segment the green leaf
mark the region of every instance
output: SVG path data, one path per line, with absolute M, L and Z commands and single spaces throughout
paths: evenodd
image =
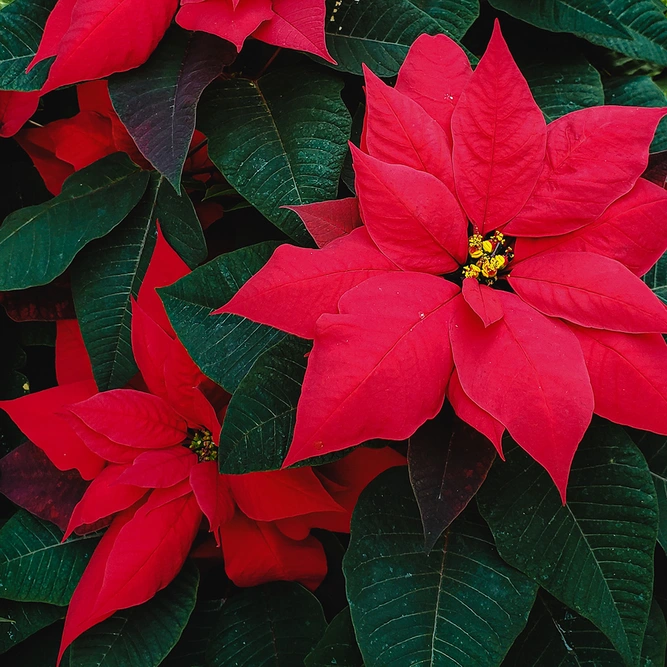
M 175 26 L 170 29 L 148 61 L 138 68 L 112 76 L 109 80 L 109 92 L 114 108 L 139 149 L 155 168 L 169 180 L 176 192 L 180 192 L 181 175 L 194 132 L 196 110 L 202 91 L 235 59 L 236 51 L 232 44 L 209 34 L 198 32 L 187 32 Z
M 566 0 L 546 0 L 542 2 L 525 2 L 521 0 L 489 0 L 493 6 L 540 28 L 557 32 L 571 32 L 593 43 L 621 53 L 632 58 L 667 66 L 667 19 L 662 8 L 653 0 L 567 0 L 569 9 L 565 12 Z M 579 17 L 577 21 L 574 16 L 575 8 Z
M 436 20 L 442 27 L 445 33 L 454 39 L 458 40 L 462 38 L 479 15 L 480 9 L 479 0 L 410 0 L 411 3 Z
M 187 562 L 184 568 L 172 583 L 144 604 L 117 612 L 110 618 L 92 627 L 72 644 L 69 651 L 69 667 L 127 667 L 157 667 L 177 643 L 194 609 L 199 581 L 199 573 L 196 567 Z
M 11 4 L 4 6 L 0 5 L 0 90 L 13 90 L 26 92 L 39 90 L 46 80 L 52 58 L 43 61 L 34 67 L 29 74 L 25 72 L 37 51 L 47 19 L 57 0 L 14 0 Z
M 584 57 L 574 52 L 558 51 L 556 57 L 550 56 L 548 52 L 533 53 L 530 59 L 519 59 L 518 63 L 523 74 L 526 78 L 536 101 L 544 114 L 546 121 L 550 122 L 568 113 L 592 106 L 604 105 L 605 101 L 603 89 L 599 74 Z
M 29 641 L 22 642 L 2 656 L 3 665 L 22 667 L 51 667 L 56 664 L 63 629 L 63 625 L 60 621 L 34 634 Z M 66 667 L 66 660 L 62 663 L 62 667 Z
M 275 242 L 263 242 L 221 256 L 202 266 L 172 285 L 158 290 L 174 330 L 199 368 L 211 379 L 232 394 L 260 355 L 285 337 L 285 333 L 234 315 L 229 314 L 210 316 L 211 312 L 228 302 L 241 286 L 265 264 L 277 246 Z
M 488 529 L 471 508 L 455 521 L 429 554 L 425 553 L 421 520 L 405 468 L 394 468 L 384 473 L 370 484 L 362 494 L 353 515 L 350 544 L 343 563 L 351 612 L 362 654 L 367 665 L 471 665 L 486 667 L 497 666 L 525 625 L 538 588 L 531 580 L 504 562 L 497 553 Z
M 305 667 L 363 667 L 363 660 L 357 643 L 349 607 L 345 607 L 331 622 L 322 638 L 310 654 L 305 659 Z
M 72 175 L 65 183 L 61 194 L 44 204 L 22 209 L 8 216 L 0 228 L 0 290 L 16 290 L 46 284 L 65 271 L 79 251 L 90 241 L 106 235 L 126 217 L 142 197 L 149 179 L 149 172 L 143 172 L 123 153 L 117 153 L 102 159 Z
M 0 624 L 0 654 L 4 653 L 17 644 L 65 616 L 65 608 L 58 606 L 36 603 L 26 603 L 7 600 L 0 600 L 0 618 L 7 621 Z
M 219 466 L 222 473 L 231 474 L 280 469 L 292 439 L 297 407 L 306 367 L 306 355 L 313 346 L 310 342 L 289 335 L 262 354 L 236 388 L 226 412 L 220 439 Z
M 503 667 L 624 667 L 624 662 L 607 638 L 591 623 L 546 594 L 540 594 L 533 608 L 526 629 L 517 640 L 503 663 Z M 641 667 L 665 667 L 665 620 L 657 603 L 653 601 L 642 649 Z
M 180 639 L 166 658 L 161 664 L 161 667 L 204 667 L 204 659 L 210 636 L 212 634 L 215 622 L 224 604 L 224 599 L 216 600 L 198 600 Z
M 326 624 L 320 603 L 311 593 L 296 583 L 278 582 L 244 590 L 227 601 L 218 619 L 216 630 L 211 636 L 206 658 L 206 667 L 303 667 L 305 658 L 325 632 Z
M 0 528 L 0 598 L 28 602 L 40 602 L 62 606 L 67 605 L 78 582 L 99 539 L 99 533 L 82 536 L 73 535 L 65 543 L 61 543 L 63 533 L 53 524 L 36 518 L 23 510 L 19 510 Z
M 645 457 L 654 483 L 658 501 L 659 513 L 658 541 L 667 554 L 667 437 L 643 431 L 630 430 L 631 436 Z
M 368 0 L 361 2 L 353 0 L 327 0 L 327 20 L 325 24 L 327 46 L 330 54 L 337 62 L 335 69 L 361 75 L 363 62 L 380 77 L 389 77 L 395 75 L 406 56 L 410 45 L 422 33 L 435 34 L 444 33 L 443 24 L 417 7 L 418 0 L 413 3 L 408 0 Z
M 520 19 L 544 29 L 556 32 L 570 32 L 588 38 L 594 35 L 627 39 L 631 36 L 623 23 L 612 13 L 607 0 L 542 0 L 538 2 L 525 2 L 521 0 L 490 0 L 492 6 Z
M 653 578 L 653 555 L 657 531 L 658 511 L 654 485 L 644 458 L 624 430 L 610 423 L 595 422 L 580 445 L 572 467 L 568 489 L 568 503 L 563 507 L 556 488 L 544 469 L 517 447 L 507 448 L 507 462 L 495 465 L 478 495 L 478 504 L 494 535 L 500 554 L 506 561 L 531 577 L 559 600 L 595 624 L 610 639 L 629 666 L 638 661 L 649 611 Z
M 642 667 L 665 667 L 667 656 L 667 623 L 664 615 L 658 603 L 654 599 L 651 606 L 647 628 L 642 647 Z
M 231 185 L 249 202 L 279 228 L 299 243 L 311 245 L 312 240 L 296 213 L 282 208 L 335 198 L 350 133 L 351 117 L 340 96 L 343 83 L 341 79 L 326 70 L 300 67 L 272 71 L 256 81 L 237 79 L 216 82 L 206 92 L 200 110 L 200 127 L 209 140 L 208 147 L 209 156 Z
M 660 258 L 660 259 L 642 278 L 644 281 L 663 302 L 667 303 L 667 253 Z
M 667 106 L 667 99 L 664 93 L 653 81 L 649 76 L 639 76 L 608 77 L 603 81 L 604 85 L 605 104 L 614 105 L 652 107 L 662 107 Z M 650 149 L 651 153 L 667 150 L 667 119 L 663 119 L 658 126 Z
M 166 238 L 192 267 L 206 257 L 206 246 L 198 219 L 187 195 L 179 198 L 165 179 L 154 172 L 143 198 L 134 210 L 110 234 L 89 244 L 77 257 L 72 268 L 72 290 L 77 314 L 97 385 L 100 391 L 123 387 L 137 371 L 132 352 L 130 329 L 131 325 L 131 298 L 137 295 L 155 245 L 157 227 L 154 223 L 159 220 Z

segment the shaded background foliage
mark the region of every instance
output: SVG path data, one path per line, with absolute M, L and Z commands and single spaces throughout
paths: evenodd
M 160 293 L 175 330 L 202 371 L 233 395 L 221 437 L 221 471 L 232 474 L 279 468 L 291 437 L 308 343 L 234 316 L 207 317 L 263 265 L 279 241 L 314 244 L 296 215 L 282 207 L 352 195 L 355 189 L 346 140 L 359 141 L 363 111 L 361 62 L 391 82 L 414 39 L 421 33 L 445 33 L 462 43 L 474 61 L 483 51 L 496 17 L 548 123 L 574 110 L 602 104 L 667 106 L 667 18 L 660 0 L 492 0 L 478 4 L 477 0 L 328 0 L 327 45 L 338 64 L 250 41 L 236 61 L 221 40 L 195 38 L 174 27 L 145 66 L 110 78 L 111 100 L 148 161 L 141 169 L 119 154 L 105 158 L 72 177 L 54 200 L 27 155 L 14 140 L 0 139 L 0 268 L 1 302 L 0 399 L 10 399 L 54 385 L 53 352 L 56 320 L 78 315 L 99 388 L 123 387 L 136 371 L 129 339 L 130 299 L 137 294 L 156 235 L 155 221 L 194 272 Z M 354 514 L 351 537 L 321 533 L 330 573 L 314 595 L 292 582 L 241 590 L 234 587 L 218 562 L 189 563 L 173 583 L 144 606 L 118 613 L 77 640 L 64 658 L 69 667 L 96 665 L 176 666 L 331 665 L 529 665 L 664 666 L 667 647 L 667 439 L 595 420 L 575 459 L 567 507 L 543 471 L 508 441 L 505 464 L 447 411 L 397 448 L 408 453 L 408 469 L 390 470 L 367 487 Z M 11 477 L 18 460 L 36 464 L 20 433 L 3 412 L 0 425 L 0 647 L 4 665 L 54 665 L 66 606 L 99 535 L 74 536 L 61 545 L 63 525 L 21 495 Z M 49 220 L 62 205 L 62 227 L 73 231 L 77 218 L 88 223 L 96 204 L 90 195 L 74 206 L 67 188 L 99 190 L 104 210 L 90 236 L 65 246 L 58 265 L 32 267 L 33 239 L 6 235 L 24 207 L 41 206 Z M 26 37 L 19 12 L 45 18 L 53 0 L 0 1 L 0 90 L 35 90 L 45 77 L 48 64 L 24 78 L 18 74 L 37 48 L 39 30 Z M 78 113 L 75 89 L 68 88 L 45 95 L 30 123 L 42 126 Z M 205 134 L 217 177 L 204 181 L 186 164 L 200 95 L 196 127 Z M 656 132 L 648 178 L 666 186 L 667 122 Z M 644 279 L 662 299 L 667 289 L 667 259 L 663 259 Z M 195 209 L 204 201 L 220 204 L 216 219 L 203 231 Z M 147 133 L 142 121 L 149 107 L 157 118 Z M 178 130 L 176 145 L 165 146 L 165 131 Z M 10 267 L 7 259 L 12 253 L 25 259 Z M 112 194 L 112 180 L 120 183 L 121 196 Z

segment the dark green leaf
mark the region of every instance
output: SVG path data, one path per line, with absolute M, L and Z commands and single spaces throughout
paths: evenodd
M 289 335 L 261 355 L 237 387 L 227 409 L 220 440 L 219 466 L 222 473 L 231 474 L 280 469 L 292 439 L 296 411 L 306 367 L 306 355 L 310 350 L 312 343 Z
M 277 246 L 275 242 L 265 242 L 223 255 L 197 269 L 171 286 L 159 290 L 169 318 L 178 336 L 199 368 L 210 378 L 232 394 L 260 355 L 285 337 L 284 333 L 234 315 L 209 316 L 211 312 L 229 301 L 242 285 L 264 265 Z
M 147 602 L 139 606 L 117 612 L 110 618 L 92 627 L 72 644 L 69 651 L 69 667 L 157 667 L 177 643 L 194 609 L 199 581 L 199 572 L 194 565 L 187 563 L 172 583 Z
M 324 635 L 312 652 L 306 658 L 304 667 L 363 667 L 363 660 L 358 647 L 350 613 L 349 606 L 342 611 L 330 623 Z
M 40 602 L 62 606 L 67 605 L 78 582 L 99 539 L 99 534 L 90 534 L 83 536 L 72 535 L 65 543 L 61 543 L 63 533 L 53 524 L 36 518 L 23 510 L 19 510 L 0 528 L 0 597 L 12 600 L 30 602 Z
M 662 107 L 667 106 L 667 99 L 664 93 L 653 81 L 649 76 L 608 77 L 603 81 L 604 85 L 605 103 L 611 105 L 654 107 Z M 651 147 L 651 152 L 657 152 L 667 150 L 667 119 L 663 119 L 658 126 Z
M 541 2 L 526 2 L 522 0 L 489 0 L 493 6 L 525 21 L 544 29 L 559 32 L 571 32 L 594 43 L 621 53 L 632 58 L 667 66 L 667 19 L 659 3 L 654 0 L 547 0 Z
M 155 168 L 167 178 L 177 192 L 179 192 L 182 171 L 194 132 L 197 105 L 203 90 L 235 59 L 236 51 L 232 44 L 207 33 L 185 31 L 174 26 L 167 34 L 149 60 L 141 67 L 112 76 L 109 81 L 109 93 L 115 109 L 139 149 Z
M 406 0 L 371 0 L 361 3 L 354 0 L 327 0 L 327 14 L 329 18 L 325 25 L 328 51 L 337 62 L 336 69 L 361 75 L 363 62 L 380 77 L 387 77 L 395 75 L 406 56 L 410 45 L 421 33 L 436 34 L 443 32 L 440 23 Z
M 445 33 L 454 39 L 461 39 L 479 15 L 480 9 L 479 0 L 408 0 L 414 5 L 433 18 L 443 27 Z
M 204 659 L 209 640 L 217 618 L 224 604 L 224 600 L 198 600 L 179 641 L 162 663 L 160 667 L 205 667 Z
M 622 428 L 609 423 L 596 422 L 589 430 L 575 457 L 569 481 L 567 506 L 562 505 L 556 488 L 544 469 L 517 447 L 506 448 L 507 462 L 495 465 L 477 497 L 479 506 L 493 533 L 500 553 L 505 560 L 527 574 L 558 599 L 592 622 L 609 638 L 628 664 L 637 664 L 649 611 L 653 578 L 653 555 L 657 532 L 658 510 L 653 482 L 643 456 Z
M 550 56 L 549 52 L 532 55 L 530 59 L 522 59 L 518 61 L 522 72 L 528 82 L 534 97 L 544 114 L 546 121 L 550 122 L 568 113 L 585 108 L 604 104 L 604 94 L 599 74 L 584 57 L 577 54 L 558 51 L 556 57 Z
M 89 242 L 107 234 L 125 218 L 140 200 L 147 186 L 149 174 L 139 170 L 124 153 L 117 153 L 102 159 L 72 175 L 65 183 L 61 194 L 44 204 L 22 209 L 8 216 L 0 228 L 0 290 L 16 290 L 46 284 L 65 271 L 79 251 Z
M 529 579 L 503 561 L 497 553 L 488 529 L 471 508 L 456 520 L 430 553 L 424 553 L 422 527 L 418 509 L 405 468 L 395 468 L 384 473 L 363 492 L 353 515 L 350 545 L 344 560 L 348 597 L 353 620 L 362 654 L 367 665 L 468 665 L 491 667 L 499 664 L 514 640 L 524 627 L 538 587 Z
M 45 628 L 31 637 L 29 641 L 22 642 L 2 656 L 3 666 L 12 667 L 52 667 L 56 664 L 63 627 L 61 621 Z M 67 667 L 66 656 L 61 667 Z
M 52 59 L 40 62 L 29 74 L 25 72 L 37 51 L 46 21 L 57 0 L 15 0 L 0 10 L 0 90 L 35 91 L 40 89 L 46 79 Z
M 211 636 L 206 658 L 206 667 L 303 667 L 305 658 L 325 632 L 326 624 L 320 604 L 314 596 L 297 583 L 278 582 L 245 590 L 227 601 L 220 614 L 215 632 Z
M 92 242 L 77 257 L 72 268 L 72 288 L 77 314 L 97 385 L 100 391 L 123 387 L 137 371 L 132 352 L 130 331 L 131 321 L 131 298 L 136 297 L 154 248 L 156 236 L 156 220 L 160 221 L 165 236 L 190 265 L 194 266 L 206 256 L 206 247 L 198 220 L 188 196 L 178 197 L 165 179 L 153 173 L 144 196 L 139 204 L 118 227 L 105 237 Z
M 660 258 L 660 259 L 643 277 L 644 282 L 646 283 L 661 300 L 667 303 L 667 253 Z
M 667 437 L 647 432 L 632 430 L 631 435 L 634 441 L 640 449 L 646 459 L 655 487 L 659 510 L 658 541 L 667 554 Z
M 66 611 L 63 607 L 38 603 L 17 602 L 6 600 L 0 600 L 0 619 L 4 619 L 0 624 L 0 654 L 4 653 L 17 644 L 44 628 L 60 619 L 64 618 Z
M 521 0 L 490 0 L 493 6 L 511 15 L 544 29 L 556 32 L 568 32 L 587 37 L 595 35 L 628 39 L 630 34 L 623 24 L 611 11 L 607 0 L 542 0 L 538 2 L 525 2 Z
M 208 139 L 209 156 L 232 186 L 249 202 L 284 232 L 301 244 L 312 244 L 312 240 L 296 214 L 281 207 L 331 199 L 335 197 L 350 134 L 351 117 L 340 96 L 343 81 L 327 71 L 301 67 L 272 71 L 256 81 L 237 79 L 216 82 L 205 94 L 200 111 L 200 127 Z
M 546 594 L 540 594 L 532 611 L 526 629 L 517 640 L 503 663 L 503 667 L 624 667 L 624 662 L 607 638 L 591 623 Z M 657 603 L 653 602 L 642 650 L 641 667 L 665 667 L 665 620 Z
M 495 450 L 487 438 L 456 417 L 447 406 L 440 414 L 420 427 L 408 441 L 408 468 L 412 487 L 419 506 L 424 532 L 426 550 L 430 551 L 445 530 L 465 508 L 481 486 L 495 458 Z

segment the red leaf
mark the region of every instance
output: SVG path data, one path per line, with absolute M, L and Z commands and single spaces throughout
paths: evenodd
M 356 445 L 373 438 L 406 439 L 423 423 L 437 414 L 442 406 L 446 385 L 452 370 L 452 360 L 446 337 L 452 301 L 459 289 L 452 284 L 434 276 L 412 273 L 390 273 L 367 281 L 343 295 L 339 303 L 340 315 L 323 315 L 318 322 L 313 350 L 310 355 L 298 408 L 294 438 L 284 465 L 288 466 L 301 460 Z
M 56 324 L 55 364 L 57 381 L 59 385 L 83 381 L 93 381 L 92 369 L 89 357 L 85 347 L 79 325 L 77 320 L 60 320 Z
M 137 302 L 148 315 L 173 338 L 176 337 L 167 316 L 161 300 L 155 289 L 172 284 L 191 272 L 187 265 L 173 249 L 166 240 L 158 223 L 158 231 L 156 244 L 147 270 L 138 293 Z
M 103 460 L 88 449 L 61 415 L 71 403 L 82 401 L 96 394 L 97 390 L 94 381 L 84 381 L 56 387 L 8 401 L 0 401 L 0 408 L 6 411 L 28 439 L 43 450 L 56 467 L 61 470 L 77 469 L 83 478 L 89 480 L 94 478 L 104 466 Z
M 131 389 L 119 389 L 99 393 L 84 401 L 75 403 L 69 406 L 69 410 L 86 424 L 89 428 L 119 444 L 142 449 L 159 449 L 183 443 L 187 433 L 187 423 L 162 399 L 151 394 Z
M 271 524 L 253 522 L 238 511 L 232 519 L 221 527 L 222 539 L 222 547 L 225 563 L 225 571 L 234 584 L 241 587 L 251 587 L 273 581 L 298 581 L 312 590 L 318 587 L 326 575 L 327 569 L 326 557 L 321 543 L 311 536 L 299 541 L 292 540 L 284 535 L 278 528 Z
M 83 525 L 93 524 L 114 514 L 130 507 L 146 494 L 146 490 L 125 484 L 118 484 L 119 479 L 127 469 L 127 465 L 109 465 L 93 480 L 80 501 L 74 509 L 63 539 L 67 539 L 73 531 Z
M 175 487 L 153 491 L 147 502 L 138 509 L 134 516 L 118 533 L 109 556 L 103 583 L 96 600 L 94 613 L 99 616 L 144 603 L 169 584 L 182 568 L 199 527 L 202 514 L 187 481 Z
M 153 320 L 136 301 L 132 300 L 131 344 L 134 357 L 143 379 L 151 393 L 166 400 L 167 394 L 165 371 L 165 364 L 173 342 L 173 338 Z
M 139 449 L 115 443 L 105 436 L 98 433 L 90 428 L 81 420 L 71 412 L 63 411 L 62 416 L 76 435 L 85 443 L 86 448 L 105 461 L 119 464 L 130 463 L 139 455 L 145 451 L 145 449 Z
M 570 113 L 549 124 L 547 132 L 547 146 L 545 167 L 529 201 L 505 230 L 510 235 L 540 237 L 563 234 L 579 229 L 600 216 L 611 203 L 631 190 L 648 163 L 648 150 L 658 123 L 667 112 L 665 108 L 650 108 L 605 106 L 584 109 Z
M 455 197 L 443 183 L 431 174 L 404 166 L 388 164 L 372 157 L 351 146 L 356 177 L 355 182 L 362 218 L 369 234 L 382 252 L 403 269 L 438 274 L 448 273 L 457 269 L 467 256 L 467 222 Z
M 57 12 L 56 19 L 48 20 L 42 40 L 45 44 L 33 61 L 31 66 L 51 55 L 57 55 L 41 93 L 48 92 L 58 87 L 86 80 L 104 78 L 116 72 L 126 71 L 144 63 L 156 47 L 170 23 L 178 6 L 178 0 L 166 0 L 148 3 L 142 0 L 60 0 L 67 7 Z M 72 6 L 69 25 L 65 17 Z
M 112 615 L 112 611 L 98 616 L 94 613 L 98 595 L 101 588 L 109 556 L 119 533 L 124 526 L 134 516 L 135 508 L 131 508 L 116 517 L 96 548 L 71 599 L 67 612 L 58 659 L 59 663 L 66 648 L 79 636 L 88 629 Z
M 274 14 L 272 18 L 261 25 L 253 34 L 255 38 L 275 46 L 304 51 L 318 56 L 335 65 L 336 61 L 329 54 L 326 46 L 325 35 L 325 27 L 326 13 L 325 0 L 272 0 L 271 6 Z
M 357 198 L 346 198 L 344 199 L 334 200 L 296 206 L 288 206 L 284 207 L 297 213 L 320 249 L 337 238 L 347 235 L 354 229 L 362 225 Z
M 33 60 L 27 69 L 28 73 L 39 62 L 58 54 L 62 40 L 70 26 L 72 19 L 72 11 L 79 0 L 58 0 L 55 6 L 49 15 L 42 38 L 39 45 L 37 52 Z
M 444 182 L 454 192 L 454 184 L 451 155 L 451 138 L 433 118 L 416 102 L 406 95 L 384 83 L 364 65 L 367 107 L 364 131 L 366 152 L 384 162 L 399 164 L 430 173 Z
M 457 416 L 488 438 L 494 446 L 500 457 L 504 459 L 502 448 L 502 438 L 505 430 L 504 426 L 470 399 L 465 393 L 460 383 L 456 368 L 451 376 L 447 390 L 447 396 Z
M 64 531 L 74 508 L 86 491 L 87 483 L 74 471 L 63 472 L 56 468 L 42 450 L 30 442 L 26 442 L 12 451 L 0 460 L 0 492 L 17 505 L 42 519 L 52 522 Z
M 412 45 L 404 62 L 399 71 L 396 86 L 397 90 L 409 96 L 423 107 L 441 126 L 451 138 L 451 116 L 463 90 L 472 75 L 472 69 L 465 53 L 458 44 L 444 35 L 421 35 Z
M 497 296 L 496 291 L 485 285 L 480 284 L 479 281 L 473 278 L 467 278 L 463 280 L 462 293 L 466 302 L 482 321 L 486 328 L 503 317 L 502 305 Z
M 656 333 L 667 332 L 667 310 L 647 285 L 619 262 L 597 254 L 581 252 L 563 252 L 550 254 L 542 254 L 523 261 L 512 270 L 509 281 L 517 294 L 532 307 L 549 316 L 562 318 L 581 326 L 631 333 Z
M 180 341 L 173 340 L 165 366 L 166 383 L 169 403 L 186 419 L 191 427 L 197 429 L 203 427 L 209 430 L 217 442 L 221 427 L 215 409 L 204 393 L 204 389 L 208 381 L 192 360 Z M 218 392 L 210 392 L 214 395 Z
M 516 241 L 514 264 L 541 252 L 585 252 L 596 253 L 619 261 L 639 277 L 646 273 L 667 250 L 667 216 L 663 215 L 667 201 L 667 192 L 650 182 L 640 178 L 630 192 L 613 203 L 600 217 L 583 227 L 568 234 L 543 238 L 521 238 Z
M 543 115 L 533 98 L 527 83 L 511 56 L 496 20 L 494 31 L 486 51 L 465 89 L 452 115 L 453 151 L 454 174 L 458 196 L 468 216 L 483 234 L 502 226 L 517 214 L 528 199 L 542 170 L 546 138 L 546 128 Z
M 40 97 L 40 92 L 28 92 L 0 91 L 0 138 L 5 137 L 10 137 L 17 133 L 32 116 L 37 110 Z
M 332 242 L 320 250 L 315 250 L 285 245 L 279 247 L 265 266 L 242 287 L 229 303 L 211 314 L 232 313 L 275 327 L 304 338 L 313 338 L 315 334 L 315 323 L 322 313 L 337 313 L 339 298 L 350 289 L 373 276 L 396 270 L 396 266 L 383 255 L 372 242 L 365 228 L 359 228 L 348 235 Z
M 234 44 L 239 52 L 246 38 L 258 28 L 261 23 L 272 18 L 274 14 L 271 8 L 272 0 L 243 0 L 240 8 L 235 6 L 240 3 L 230 0 L 181 0 L 182 5 L 176 17 L 176 22 L 183 28 L 187 30 L 207 32 L 218 36 Z
M 549 472 L 564 499 L 572 458 L 591 420 L 594 405 L 593 394 L 581 349 L 576 338 L 563 323 L 546 318 L 511 293 L 498 292 L 505 316 L 487 329 L 461 299 L 452 319 L 450 329 L 454 359 L 463 390 L 477 404 L 505 426 L 515 441 Z
M 239 509 L 252 520 L 268 522 L 316 512 L 337 512 L 344 513 L 344 509 L 334 501 L 310 468 L 299 468 L 295 469 L 254 473 L 245 475 L 232 475 L 227 477 L 234 498 Z
M 621 424 L 667 436 L 667 346 L 659 334 L 631 335 L 572 327 L 583 351 L 595 397 L 595 412 L 601 416 Z
M 132 485 L 146 489 L 151 488 L 164 488 L 171 487 L 189 477 L 191 469 L 197 462 L 197 456 L 190 450 L 182 445 L 161 450 L 144 452 L 138 456 L 130 467 L 126 468 L 117 481 L 119 485 Z
M 235 508 L 228 482 L 228 478 L 218 473 L 217 461 L 201 462 L 191 468 L 189 477 L 193 492 L 202 511 L 208 520 L 210 528 L 219 547 L 221 542 L 221 526 L 228 522 L 234 514 Z

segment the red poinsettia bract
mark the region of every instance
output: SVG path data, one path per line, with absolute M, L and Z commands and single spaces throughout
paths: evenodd
M 327 51 L 324 28 L 326 9 L 324 0 L 181 0 L 181 7 L 176 17 L 177 23 L 188 30 L 197 30 L 212 33 L 233 43 L 240 51 L 246 39 L 251 36 L 259 40 L 276 46 L 308 52 L 321 57 L 329 62 L 335 63 Z
M 474 73 L 463 51 L 446 36 L 422 36 L 414 43 L 392 88 L 366 70 L 367 111 L 360 149 L 352 146 L 358 201 L 326 202 L 298 210 L 322 247 L 319 251 L 284 245 L 220 312 L 232 312 L 314 341 L 297 413 L 296 427 L 286 465 L 320 454 L 343 449 L 373 438 L 404 439 L 439 412 L 447 395 L 457 413 L 500 448 L 504 429 L 549 472 L 564 498 L 572 457 L 594 413 L 623 424 L 667 435 L 667 348 L 660 334 L 667 331 L 667 310 L 640 278 L 667 249 L 667 192 L 639 177 L 647 165 L 649 142 L 666 109 L 602 106 L 573 112 L 547 125 L 496 24 L 489 46 Z
M 314 589 L 326 575 L 326 559 L 322 546 L 309 532 L 314 527 L 348 532 L 351 512 L 363 487 L 382 471 L 405 460 L 393 450 L 360 450 L 340 461 L 315 470 L 310 467 L 227 477 L 217 471 L 217 441 L 229 396 L 203 376 L 175 336 L 155 288 L 169 284 L 186 274 L 188 269 L 159 232 L 156 248 L 132 311 L 132 347 L 141 375 L 130 388 L 97 392 L 76 323 L 59 324 L 57 368 L 59 387 L 0 404 L 24 432 L 61 469 L 76 468 L 91 484 L 72 514 L 66 534 L 111 522 L 73 595 L 66 618 L 61 653 L 81 633 L 122 609 L 142 604 L 171 582 L 181 568 L 204 518 L 222 551 L 228 576 L 236 585 L 251 586 L 274 580 L 296 580 Z
M 55 56 L 46 82 L 41 90 L 43 94 L 62 86 L 89 80 L 105 78 L 114 73 L 130 70 L 146 62 L 164 35 L 179 7 L 179 0 L 59 0 L 48 19 L 38 51 L 30 66 Z M 235 43 L 239 49 L 250 34 L 260 40 L 283 47 L 311 52 L 331 61 L 326 48 L 324 34 L 325 0 L 193 0 L 182 0 L 176 21 L 187 29 L 213 33 Z

